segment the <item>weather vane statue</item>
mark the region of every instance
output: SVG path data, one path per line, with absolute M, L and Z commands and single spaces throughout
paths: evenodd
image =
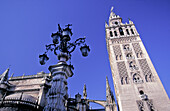
M 83 56 L 88 56 L 88 52 L 90 51 L 89 45 L 88 47 L 85 43 L 85 37 L 83 38 L 79 38 L 75 41 L 71 43 L 70 41 L 73 34 L 71 30 L 73 30 L 69 27 L 73 25 L 70 24 L 66 25 L 66 28 L 62 29 L 58 23 L 58 30 L 56 33 L 52 33 L 51 38 L 52 36 L 53 42 L 54 43 L 47 45 L 46 46 L 46 50 L 44 54 L 40 55 L 39 54 L 40 61 L 39 61 L 41 65 L 44 65 L 49 58 L 47 55 L 48 50 L 49 51 L 53 51 L 56 56 L 58 56 L 58 58 L 59 62 L 55 65 L 51 65 L 49 68 L 49 70 L 51 73 L 51 77 L 52 79 L 50 83 L 49 84 L 50 87 L 46 96 L 47 100 L 47 103 L 44 109 L 44 111 L 66 111 L 66 100 L 68 99 L 68 95 L 67 90 L 68 90 L 67 83 L 67 78 L 72 77 L 73 75 L 72 68 L 73 70 L 73 65 L 69 64 L 68 66 L 67 61 L 71 59 L 71 54 L 76 48 L 76 46 L 81 46 L 80 49 Z
M 113 11 L 114 7 L 112 5 L 111 9 L 111 13 Z

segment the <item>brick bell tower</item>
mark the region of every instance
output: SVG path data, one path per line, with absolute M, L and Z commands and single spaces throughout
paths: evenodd
M 112 74 L 115 90 L 118 107 L 119 111 L 170 111 L 170 101 L 155 69 L 143 44 L 134 24 L 130 19 L 128 23 L 122 23 L 122 18 L 118 15 L 116 15 L 113 11 L 113 6 L 110 13 L 109 21 L 109 25 L 106 21 L 105 27 L 106 33 L 106 40 L 109 57 Z

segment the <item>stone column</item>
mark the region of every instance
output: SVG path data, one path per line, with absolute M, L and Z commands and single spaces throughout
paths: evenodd
M 44 111 L 64 111 L 66 110 L 65 103 L 66 99 L 68 98 L 67 89 L 68 89 L 67 86 L 67 79 L 68 77 L 72 77 L 73 76 L 73 72 L 72 72 L 70 67 L 66 62 L 68 59 L 68 55 L 64 53 L 62 53 L 58 56 L 59 62 L 55 65 L 53 65 L 49 67 L 49 71 L 51 72 L 52 76 L 51 87 L 48 92 L 47 97 L 47 105 L 44 109 Z

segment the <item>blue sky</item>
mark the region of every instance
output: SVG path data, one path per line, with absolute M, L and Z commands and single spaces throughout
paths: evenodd
M 167 0 L 47 0 L 1 0 L 0 3 L 0 74 L 11 64 L 10 75 L 14 72 L 14 76 L 20 76 L 24 73 L 27 75 L 35 74 L 42 71 L 49 73 L 48 68 L 49 66 L 57 63 L 57 57 L 50 53 L 48 54 L 50 59 L 45 66 L 41 66 L 38 61 L 38 56 L 44 52 L 46 44 L 53 43 L 50 34 L 57 31 L 57 24 L 61 24 L 62 27 L 69 23 L 73 24 L 73 32 L 72 41 L 76 40 L 76 38 L 85 36 L 87 37 L 86 41 L 92 50 L 87 58 L 82 57 L 78 46 L 72 57 L 72 63 L 75 68 L 73 77 L 68 79 L 68 84 L 69 90 L 68 92 L 72 97 L 79 92 L 81 95 L 83 90 L 83 86 L 86 82 L 88 97 L 91 99 L 98 99 L 105 100 L 105 80 L 107 75 L 112 88 L 113 90 L 113 85 L 106 46 L 105 37 L 105 21 L 108 21 L 111 6 L 114 6 L 114 12 L 122 17 L 124 22 L 128 22 L 128 17 L 134 22 L 153 63 L 164 86 L 169 96 L 170 96 L 170 79 L 169 75 L 170 51 L 169 52 L 170 44 L 169 28 L 170 24 L 170 2 Z

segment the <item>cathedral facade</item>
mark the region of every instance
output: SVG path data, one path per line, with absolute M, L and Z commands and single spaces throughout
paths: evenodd
M 73 73 L 71 67 L 67 63 L 67 54 L 64 53 L 59 55 L 59 62 L 55 65 L 49 66 L 50 73 L 41 72 L 34 75 L 20 76 L 16 77 L 10 76 L 12 77 L 8 78 L 9 68 L 0 76 L 0 111 L 105 111 L 166 111 L 170 111 L 170 101 L 154 67 L 144 46 L 137 31 L 133 22 L 129 19 L 129 23 L 122 23 L 122 18 L 114 13 L 112 7 L 109 19 L 109 24 L 105 23 L 106 37 L 106 41 L 109 57 L 113 80 L 117 103 L 117 106 L 114 97 L 109 84 L 108 78 L 106 76 L 106 100 L 97 100 L 87 99 L 86 84 L 84 87 L 83 93 L 83 97 L 79 93 L 75 95 L 75 98 L 69 98 L 68 95 L 67 78 L 72 77 Z M 89 102 L 93 102 L 102 105 L 104 109 L 90 109 Z
M 112 74 L 117 102 L 118 108 L 118 110 L 123 111 L 169 111 L 170 109 L 170 101 L 154 67 L 144 46 L 134 24 L 130 19 L 128 23 L 122 23 L 122 18 L 114 13 L 112 7 L 109 19 L 109 24 L 105 23 L 106 35 L 106 40 L 109 57 Z

